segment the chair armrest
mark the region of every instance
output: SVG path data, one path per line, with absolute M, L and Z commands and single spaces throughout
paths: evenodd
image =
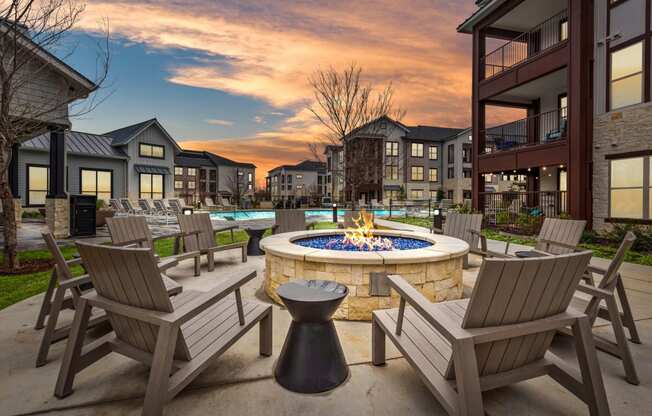
M 462 329 L 460 326 L 445 315 L 433 309 L 433 304 L 405 280 L 399 275 L 390 275 L 387 277 L 390 286 L 399 293 L 400 297 L 405 301 L 430 324 L 442 334 L 446 338 L 452 342 L 456 340 L 468 338 L 470 337 L 466 330 Z M 397 327 L 401 327 L 402 323 L 397 322 Z
M 214 228 L 213 230 L 214 234 L 215 234 L 226 231 L 234 230 L 238 228 L 238 226 L 236 225 L 232 225 L 228 226 L 219 228 Z
M 612 297 L 613 293 L 609 291 L 593 286 L 582 283 L 580 283 L 576 290 L 583 293 L 600 298 L 605 298 Z
M 550 240 L 544 239 L 540 239 L 539 242 L 545 244 L 547 249 L 551 246 L 556 246 L 568 249 L 575 251 L 577 250 L 577 246 Z
M 497 252 L 489 250 L 487 250 L 486 253 L 487 253 L 487 257 L 501 258 L 505 259 L 510 258 L 514 258 L 514 256 L 507 254 Z
M 77 265 L 81 265 L 83 262 L 80 256 L 79 258 L 74 258 L 70 260 L 67 260 L 66 263 L 69 266 Z
M 160 235 L 155 237 L 152 237 L 152 241 L 156 241 L 169 238 L 174 238 L 182 236 L 182 233 L 180 232 L 175 232 L 177 233 L 172 233 Z
M 91 306 L 99 308 L 112 313 L 144 322 L 159 326 L 170 322 L 164 318 L 175 313 L 162 312 L 126 305 L 98 295 L 95 290 L 81 296 L 86 299 Z
M 172 258 L 161 261 L 158 264 L 159 271 L 163 272 L 168 270 L 169 269 L 178 265 L 179 261 L 177 258 Z
M 597 273 L 595 274 L 605 275 L 607 271 L 607 270 L 597 266 L 589 265 L 587 267 L 587 271 L 591 273 Z
M 232 277 L 224 281 L 219 285 L 207 292 L 186 303 L 172 313 L 168 314 L 162 318 L 166 322 L 176 324 L 183 324 L 228 295 L 235 291 L 239 291 L 240 287 L 256 277 L 257 273 L 255 270 L 247 273 Z
M 482 253 L 488 253 L 487 241 L 486 236 L 485 236 L 480 232 L 476 230 L 471 229 L 467 230 L 473 235 L 479 236 L 478 237 L 480 242 L 480 249 Z M 476 248 L 471 248 L 474 249 L 478 249 Z
M 92 282 L 91 281 L 90 276 L 87 274 L 80 276 L 63 281 L 59 283 L 59 287 L 63 289 L 69 289 L 77 287 L 84 284 Z

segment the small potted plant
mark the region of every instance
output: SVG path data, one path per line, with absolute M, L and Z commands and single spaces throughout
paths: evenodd
M 105 200 L 98 199 L 96 203 L 96 227 L 101 227 L 106 225 L 106 218 L 113 217 L 115 213 L 112 208 L 106 206 Z

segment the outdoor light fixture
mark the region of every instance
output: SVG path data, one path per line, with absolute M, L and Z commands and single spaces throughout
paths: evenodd
M 184 215 L 192 215 L 193 213 L 193 208 L 183 208 L 182 213 Z
M 564 166 L 562 163 L 559 167 L 563 169 L 564 167 Z
M 541 168 L 545 171 L 547 170 L 547 167 L 543 166 L 545 167 Z
M 334 203 L 332 205 L 332 217 L 333 223 L 337 223 L 338 222 L 337 211 L 337 205 L 338 204 Z

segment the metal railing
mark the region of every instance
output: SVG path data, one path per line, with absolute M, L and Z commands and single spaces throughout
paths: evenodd
M 568 212 L 568 200 L 566 191 L 508 191 L 506 192 L 484 192 L 479 195 L 481 208 L 484 215 L 485 225 L 507 231 L 522 234 L 537 234 L 544 218 L 557 218 L 566 216 Z
M 566 138 L 567 132 L 567 108 L 550 111 L 519 120 L 480 131 L 480 135 L 484 140 L 484 146 L 481 153 L 491 153 L 512 150 L 519 147 L 541 144 L 552 142 Z
M 569 34 L 568 17 L 568 10 L 563 11 L 541 23 L 530 30 L 524 33 L 481 58 L 481 65 L 484 65 L 484 80 L 493 77 L 519 64 L 540 54 L 544 51 L 566 40 Z

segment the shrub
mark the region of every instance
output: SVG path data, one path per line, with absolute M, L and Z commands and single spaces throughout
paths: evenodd
M 652 227 L 646 226 L 627 224 L 614 224 L 611 230 L 604 233 L 605 238 L 617 245 L 623 240 L 627 232 L 631 231 L 635 234 L 637 238 L 632 247 L 633 250 L 641 252 L 652 252 Z
M 501 211 L 496 213 L 496 224 L 505 224 L 509 223 L 510 219 L 510 214 L 506 211 Z
M 22 215 L 20 216 L 24 219 L 40 219 L 44 218 L 40 212 L 38 211 L 23 211 Z

